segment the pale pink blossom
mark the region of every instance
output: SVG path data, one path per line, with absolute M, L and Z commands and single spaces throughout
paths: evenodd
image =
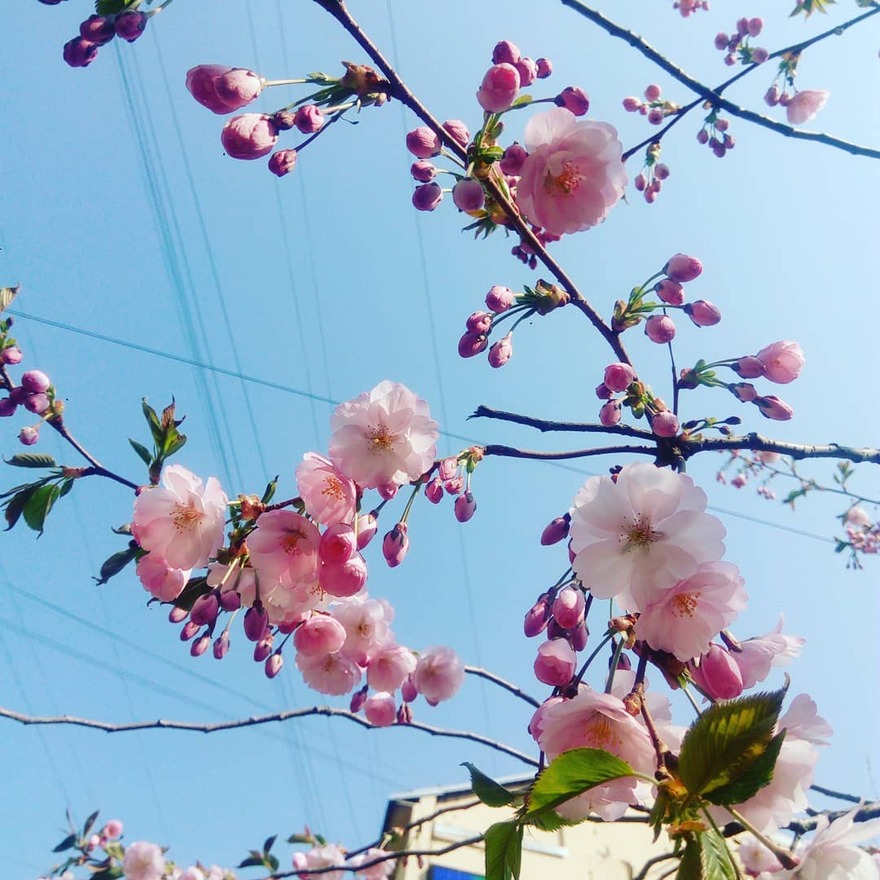
M 625 167 L 621 159 L 622 147 L 615 129 L 608 123 L 578 120 L 568 109 L 558 107 L 532 117 L 525 128 L 525 141 L 529 154 L 523 162 L 516 198 L 517 206 L 531 222 L 557 235 L 589 229 L 605 219 L 609 211 L 622 196 L 628 180 Z
M 144 588 L 154 597 L 164 602 L 171 602 L 180 594 L 188 581 L 191 574 L 191 569 L 183 570 L 169 567 L 165 560 L 152 552 L 138 560 L 136 567 L 136 573 Z
M 366 880 L 385 880 L 392 874 L 397 863 L 396 859 L 386 857 L 390 854 L 383 849 L 370 848 L 365 852 L 350 859 L 349 864 L 356 866 L 367 864 L 368 867 L 358 869 L 355 873 Z M 383 857 L 386 859 L 371 865 L 369 863 Z
M 306 510 L 316 521 L 328 525 L 352 522 L 355 512 L 357 491 L 353 482 L 327 458 L 317 453 L 306 452 L 296 470 L 297 488 L 305 504 Z
M 755 877 L 763 873 L 768 874 L 775 874 L 784 870 L 774 854 L 755 838 L 749 835 L 740 841 L 736 853 L 743 868 L 748 876 Z
M 797 378 L 805 362 L 803 353 L 798 343 L 791 341 L 777 341 L 761 349 L 755 356 L 764 365 L 763 376 L 773 383 L 786 384 Z
M 310 585 L 316 583 L 318 570 L 318 550 L 320 535 L 316 526 L 305 517 L 290 510 L 280 509 L 264 512 L 257 520 L 256 527 L 247 540 L 251 561 L 260 578 L 266 577 L 271 581 L 280 581 L 288 585 Z
M 786 635 L 781 632 L 785 620 L 781 617 L 774 630 L 764 635 L 745 640 L 740 643 L 741 650 L 732 652 L 732 656 L 741 670 L 744 687 L 748 690 L 768 676 L 771 668 L 786 665 L 791 659 L 800 656 L 801 649 L 805 641 L 802 637 Z
M 721 630 L 726 628 L 746 606 L 747 598 L 738 568 L 730 563 L 721 561 L 702 564 L 695 574 L 657 595 L 646 604 L 636 624 L 636 637 L 645 641 L 653 648 L 667 651 L 683 662 L 708 652 L 710 642 Z
M 364 488 L 373 488 L 388 483 L 407 483 L 416 479 L 429 469 L 436 455 L 437 423 L 430 418 L 428 405 L 402 384 L 385 380 L 370 391 L 339 405 L 331 417 L 330 457 L 339 469 Z
M 363 708 L 366 718 L 372 725 L 381 727 L 390 726 L 396 722 L 396 704 L 394 696 L 387 692 L 380 692 L 371 695 L 366 700 Z
M 223 544 L 227 498 L 216 478 L 212 477 L 205 483 L 181 465 L 169 465 L 163 470 L 161 487 L 143 489 L 135 500 L 131 534 L 142 548 L 164 558 L 170 568 L 191 569 L 206 565 L 209 559 Z
M 848 525 L 859 528 L 863 528 L 871 525 L 872 521 L 871 516 L 862 508 L 858 506 L 854 506 L 846 512 L 846 521 Z
M 362 677 L 360 666 L 345 657 L 340 653 L 312 657 L 297 653 L 295 661 L 305 683 L 310 687 L 320 693 L 337 696 L 349 693 L 357 687 Z
M 343 653 L 364 667 L 380 650 L 393 643 L 393 634 L 389 626 L 393 618 L 393 610 L 387 600 L 365 599 L 338 604 L 331 611 L 332 615 L 342 626 L 347 634 Z
M 800 125 L 813 119 L 824 107 L 830 95 L 827 90 L 801 90 L 790 97 L 786 108 L 787 121 L 792 125 Z
M 826 720 L 818 715 L 818 708 L 814 700 L 804 693 L 795 696 L 788 709 L 778 720 L 778 729 L 786 729 L 788 737 L 794 737 L 809 742 L 814 745 L 829 745 L 833 730 Z
M 598 598 L 619 597 L 619 603 L 633 611 L 640 611 L 656 594 L 693 575 L 702 563 L 718 561 L 723 554 L 725 529 L 718 519 L 705 512 L 706 495 L 685 475 L 646 463 L 626 465 L 618 475 L 616 482 L 606 477 L 589 478 L 572 503 L 571 548 L 574 555 L 573 568 L 580 581 Z
M 122 869 L 125 880 L 161 880 L 165 870 L 165 860 L 160 846 L 148 842 L 139 841 L 131 843 L 127 848 L 122 863 Z
M 321 563 L 319 577 L 320 589 L 332 596 L 342 598 L 354 596 L 361 592 L 366 584 L 368 574 L 365 558 L 359 553 L 355 552 L 349 558 L 342 562 L 334 562 L 330 561 Z
M 393 692 L 400 688 L 408 676 L 415 670 L 417 661 L 415 655 L 408 648 L 398 645 L 384 646 L 370 659 L 367 669 L 367 683 L 371 688 L 381 691 Z
M 342 849 L 334 844 L 325 844 L 304 853 L 295 853 L 293 857 L 293 868 L 298 871 L 298 876 L 304 880 L 343 880 L 347 872 L 343 870 L 326 872 L 319 874 L 312 874 L 302 869 L 311 868 L 324 868 L 343 865 L 345 861 L 345 855 Z
M 652 775 L 656 766 L 654 752 L 647 730 L 627 713 L 621 700 L 617 697 L 584 688 L 573 698 L 553 703 L 545 703 L 541 710 L 541 716 L 539 728 L 538 743 L 550 760 L 569 750 L 582 747 L 603 749 L 628 762 L 636 772 Z M 634 793 L 637 781 L 634 777 L 626 777 L 593 788 L 557 809 L 566 818 L 582 818 L 593 811 L 608 821 L 619 818 L 635 798 Z
M 293 635 L 294 646 L 299 653 L 308 656 L 317 656 L 336 653 L 341 650 L 346 640 L 346 632 L 344 627 L 334 618 L 325 614 L 315 614 L 298 627 Z
M 426 650 L 418 659 L 412 680 L 418 692 L 422 694 L 430 704 L 434 705 L 455 695 L 464 680 L 465 674 L 464 666 L 453 650 L 447 647 L 434 647 Z
M 555 687 L 559 687 L 568 683 L 574 675 L 576 669 L 577 659 L 575 652 L 567 640 L 563 638 L 555 638 L 542 643 L 538 649 L 537 657 L 534 663 L 534 672 L 537 679 L 544 684 Z

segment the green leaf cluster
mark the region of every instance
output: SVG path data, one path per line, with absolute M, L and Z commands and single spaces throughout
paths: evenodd
M 50 473 L 32 482 L 18 485 L 0 495 L 0 500 L 8 530 L 12 529 L 22 518 L 28 527 L 42 535 L 46 519 L 57 500 L 65 496 L 72 488 L 76 478 L 66 469 L 57 465 L 53 457 L 45 454 L 24 453 L 15 455 L 6 462 L 13 466 L 30 469 L 48 469 Z
M 173 400 L 162 412 L 160 417 L 144 398 L 142 402 L 142 409 L 150 431 L 153 443 L 152 452 L 144 445 L 133 439 L 128 440 L 134 450 L 148 468 L 150 482 L 154 485 L 158 484 L 164 462 L 186 445 L 187 437 L 178 430 L 184 419 L 175 420 L 175 404 Z

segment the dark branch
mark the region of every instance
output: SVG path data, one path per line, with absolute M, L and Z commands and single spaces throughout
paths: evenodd
M 855 463 L 864 463 L 880 464 L 880 449 L 851 447 L 838 444 L 814 445 L 798 444 L 774 440 L 754 432 L 747 435 L 730 437 L 691 439 L 676 438 L 675 442 L 685 459 L 699 452 L 725 450 L 743 450 L 776 452 L 796 460 L 820 458 L 831 458 L 851 461 Z
M 482 678 L 491 682 L 506 690 L 536 708 L 542 705 L 540 701 L 525 692 L 519 687 L 480 667 L 469 666 L 465 666 L 465 672 L 471 675 Z
M 625 436 L 652 441 L 656 439 L 651 431 L 623 425 L 607 427 L 597 424 L 569 422 L 542 419 L 501 410 L 497 410 L 481 404 L 469 418 L 487 418 L 519 424 L 534 428 L 542 432 L 568 432 L 601 433 Z
M 508 457 L 521 459 L 555 461 L 606 455 L 629 454 L 648 455 L 656 457 L 659 453 L 657 448 L 653 447 L 623 445 L 599 447 L 577 450 L 551 451 L 550 452 L 524 449 L 496 444 L 489 444 L 484 447 L 484 454 L 488 456 Z

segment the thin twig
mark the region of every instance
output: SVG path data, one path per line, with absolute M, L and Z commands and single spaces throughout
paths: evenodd
M 465 673 L 482 678 L 491 682 L 506 690 L 536 708 L 542 705 L 540 701 L 525 692 L 517 686 L 503 679 L 487 670 L 479 667 L 465 665 Z
M 812 444 L 798 444 L 774 440 L 754 432 L 746 435 L 715 438 L 676 438 L 675 442 L 684 457 L 687 458 L 698 452 L 725 450 L 743 450 L 776 452 L 794 459 L 834 458 L 860 463 L 880 464 L 880 449 L 865 447 L 853 447 L 837 444 L 816 445 Z
M 607 455 L 632 454 L 658 456 L 658 449 L 654 447 L 623 445 L 598 447 L 576 450 L 552 451 L 543 451 L 523 449 L 499 444 L 489 444 L 484 447 L 484 455 L 489 456 L 494 456 L 533 460 L 556 461 Z
M 324 706 L 315 706 L 266 715 L 213 723 L 198 723 L 159 719 L 155 721 L 131 722 L 118 724 L 66 715 L 44 717 L 30 716 L 0 706 L 0 716 L 27 725 L 69 725 L 101 730 L 108 733 L 117 733 L 150 729 L 170 729 L 206 733 L 237 729 L 310 716 L 324 716 L 345 718 L 369 730 L 379 729 L 364 718 L 347 710 Z M 441 728 L 414 721 L 406 724 L 394 724 L 393 728 L 410 728 L 436 736 L 469 740 L 513 757 L 530 766 L 537 766 L 538 762 L 530 756 L 502 743 L 472 732 Z
M 618 425 L 607 427 L 599 424 L 562 421 L 542 419 L 480 405 L 469 418 L 488 418 L 500 421 L 506 421 L 534 428 L 542 432 L 560 432 L 601 433 L 626 436 L 646 440 L 652 440 L 656 439 L 652 432 L 647 430 L 624 425 Z
M 106 468 L 79 443 L 68 430 L 60 417 L 47 420 L 50 426 L 92 465 L 82 476 L 95 475 L 106 477 L 136 491 L 140 486 Z

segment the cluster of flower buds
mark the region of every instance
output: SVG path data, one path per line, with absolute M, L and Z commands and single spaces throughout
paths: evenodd
M 466 329 L 458 343 L 458 354 L 464 358 L 474 357 L 489 348 L 488 359 L 490 366 L 497 368 L 504 366 L 511 358 L 513 351 L 512 340 L 513 332 L 520 323 L 536 314 L 543 316 L 567 304 L 570 300 L 569 294 L 556 285 L 539 279 L 534 288 L 524 285 L 524 292 L 517 294 L 507 287 L 498 285 L 493 286 L 486 295 L 485 302 L 489 311 L 477 311 L 470 315 L 466 322 Z M 504 336 L 489 346 L 489 336 L 501 323 L 510 318 L 515 318 L 513 324 Z
M 673 4 L 673 8 L 679 11 L 680 15 L 684 18 L 688 17 L 693 13 L 700 10 L 708 11 L 709 7 L 709 0 L 676 0 Z
M 843 516 L 847 540 L 838 542 L 838 553 L 845 549 L 850 549 L 849 567 L 860 568 L 859 555 L 875 555 L 880 553 L 880 524 L 862 507 L 857 505 L 850 508 Z
M 455 497 L 453 511 L 456 519 L 462 523 L 467 522 L 475 515 L 477 504 L 471 486 L 472 475 L 485 454 L 481 446 L 474 446 L 465 450 L 457 456 L 449 457 L 441 460 L 438 465 L 436 474 L 425 485 L 425 496 L 432 504 L 438 504 L 446 494 Z
M 527 637 L 534 637 L 546 631 L 547 640 L 539 646 L 534 666 L 535 677 L 541 682 L 552 687 L 564 687 L 573 679 L 577 666 L 577 652 L 584 650 L 587 644 L 589 633 L 585 618 L 587 603 L 585 591 L 579 584 L 571 583 L 560 586 L 555 586 L 540 595 L 535 603 L 524 616 L 524 632 Z
M 646 150 L 646 157 L 645 162 L 640 172 L 634 180 L 634 186 L 637 191 L 642 193 L 645 200 L 648 204 L 653 204 L 662 188 L 662 183 L 670 176 L 670 171 L 667 165 L 659 161 L 661 150 L 660 143 L 652 143 Z
M 649 84 L 644 91 L 644 100 L 633 96 L 626 97 L 623 101 L 623 108 L 628 112 L 636 112 L 647 117 L 648 122 L 653 125 L 661 125 L 666 117 L 676 114 L 680 109 L 678 105 L 662 98 L 662 91 L 660 86 L 656 84 Z
M 760 17 L 749 18 L 740 18 L 737 22 L 736 31 L 731 34 L 720 32 L 715 36 L 714 41 L 715 48 L 726 53 L 724 59 L 724 63 L 729 66 L 733 66 L 739 61 L 742 65 L 761 64 L 768 60 L 769 54 L 767 49 L 750 45 L 750 40 L 759 36 L 763 28 L 763 21 Z
M 826 90 L 797 90 L 794 84 L 799 58 L 799 53 L 786 53 L 780 62 L 776 76 L 764 96 L 765 103 L 770 107 L 781 106 L 786 109 L 786 117 L 789 124 L 798 125 L 811 121 L 825 106 L 831 93 Z
M 7 367 L 20 364 L 24 357 L 15 340 L 9 333 L 14 321 L 11 316 L 0 320 L 0 391 L 8 392 L 6 397 L 0 397 L 0 417 L 12 417 L 20 406 L 41 418 L 35 424 L 22 427 L 17 438 L 24 446 L 31 446 L 37 443 L 41 426 L 47 420 L 60 417 L 63 410 L 63 403 L 56 399 L 55 389 L 50 379 L 44 372 L 34 369 L 25 371 L 20 378 L 20 384 L 16 385 L 8 374 Z
M 697 134 L 696 138 L 699 143 L 707 146 L 717 158 L 723 158 L 727 152 L 735 147 L 735 140 L 729 132 L 729 121 L 725 118 L 721 117 L 715 108 L 710 108 L 710 112 L 704 119 L 703 125 Z
M 164 4 L 148 12 L 138 11 L 136 2 L 120 13 L 105 15 L 96 14 L 90 16 L 80 24 L 80 34 L 64 44 L 63 50 L 63 59 L 69 66 L 77 68 L 89 66 L 96 58 L 100 47 L 107 44 L 116 37 L 130 43 L 138 39 L 144 31 L 150 17 L 160 11 Z
M 370 105 L 379 106 L 387 101 L 389 84 L 368 67 L 344 61 L 345 74 L 338 78 L 319 73 L 299 79 L 268 80 L 251 70 L 204 63 L 189 70 L 186 77 L 186 86 L 196 101 L 218 115 L 231 113 L 253 103 L 267 87 L 306 84 L 319 85 L 317 91 L 272 113 L 248 113 L 235 116 L 228 120 L 221 131 L 221 142 L 227 154 L 234 159 L 254 160 L 272 153 L 268 163 L 269 170 L 278 177 L 284 176 L 294 170 L 299 152 L 316 138 L 325 127 L 351 109 Z M 308 137 L 297 146 L 273 152 L 281 132 L 294 129 Z
M 503 112 L 511 108 L 518 96 L 520 89 L 531 86 L 536 80 L 549 77 L 552 73 L 552 64 L 547 58 L 540 58 L 536 61 L 523 55 L 517 45 L 507 40 L 496 43 L 492 55 L 492 66 L 487 70 L 477 94 L 477 101 L 486 113 L 495 114 Z

